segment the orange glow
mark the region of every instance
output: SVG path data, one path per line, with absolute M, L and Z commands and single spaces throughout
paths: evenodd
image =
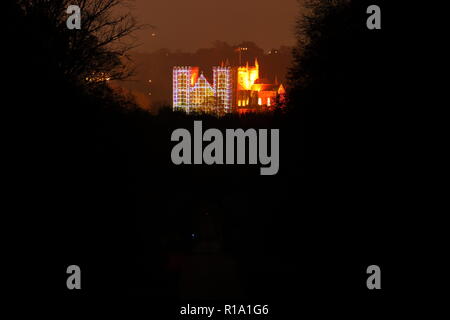
M 238 70 L 238 90 L 252 90 L 252 87 L 257 79 L 259 78 L 259 65 L 257 60 L 255 60 L 255 67 L 249 67 L 248 64 L 244 67 L 239 67 Z
M 198 68 L 193 68 L 192 71 L 190 82 L 191 82 L 191 86 L 194 86 L 196 84 L 199 77 L 199 68 L 197 67 Z
M 251 88 L 252 91 L 260 92 L 262 89 L 263 84 L 253 84 Z
M 286 90 L 284 88 L 282 84 L 281 84 L 279 88 L 278 93 L 279 95 L 283 95 L 286 94 Z

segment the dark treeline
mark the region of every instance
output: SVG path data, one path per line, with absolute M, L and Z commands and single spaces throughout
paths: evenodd
M 84 294 L 116 296 L 124 292 L 156 298 L 232 298 L 237 296 L 254 299 L 294 301 L 291 291 L 308 294 L 304 301 L 312 301 L 320 294 L 355 284 L 364 272 L 363 266 L 373 259 L 384 262 L 384 247 L 370 236 L 381 231 L 388 240 L 392 237 L 385 212 L 394 195 L 393 185 L 386 182 L 393 171 L 384 150 L 393 146 L 388 137 L 392 84 L 387 58 L 385 30 L 370 32 L 365 27 L 366 16 L 363 2 L 333 1 L 313 1 L 310 18 L 299 17 L 298 44 L 290 74 L 290 101 L 286 111 L 263 114 L 231 115 L 221 118 L 205 115 L 188 115 L 163 109 L 157 114 L 150 114 L 137 107 L 133 101 L 120 95 L 104 84 L 89 85 L 78 78 L 67 77 L 56 52 L 69 43 L 73 35 L 55 25 L 42 11 L 38 17 L 28 15 L 13 1 L 7 1 L 4 14 L 7 50 L 5 101 L 9 101 L 3 110 L 9 132 L 8 139 L 14 152 L 11 161 L 11 190 L 18 191 L 10 200 L 15 204 L 12 214 L 23 218 L 21 229 L 24 238 L 31 236 L 37 241 L 26 241 L 26 248 L 39 243 L 36 253 L 45 269 L 58 277 L 47 276 L 44 288 L 64 291 L 65 277 L 64 267 L 77 262 L 88 278 Z M 177 128 L 192 128 L 194 119 L 202 120 L 204 128 L 279 128 L 281 133 L 280 172 L 274 177 L 259 177 L 259 166 L 174 166 L 170 159 L 172 131 Z M 209 236 L 221 243 L 221 252 L 237 263 L 238 292 L 219 286 L 206 294 L 201 290 L 207 283 L 195 283 L 201 289 L 192 295 L 183 283 L 183 273 L 170 268 L 171 258 L 190 254 L 195 245 L 191 235 L 201 229 L 198 220 L 206 212 L 212 215 L 216 232 Z M 199 65 L 203 70 L 222 58 L 221 50 L 206 49 L 190 56 L 180 53 L 169 53 L 173 60 L 152 76 L 162 82 L 169 81 L 171 76 L 163 69 L 173 62 Z M 278 65 L 266 61 L 261 65 L 274 67 L 264 72 L 276 72 Z M 160 52 L 144 58 L 151 66 Z M 272 57 L 261 57 L 263 51 L 254 53 L 263 61 Z M 348 293 L 347 299 L 357 299 L 357 293 Z M 232 54 L 232 47 L 218 43 Z M 373 215 L 380 215 L 377 224 L 372 221 Z M 292 311 L 295 302 L 283 312 Z M 36 6 L 48 3 L 36 1 Z

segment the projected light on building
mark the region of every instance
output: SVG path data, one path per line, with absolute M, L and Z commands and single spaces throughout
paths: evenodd
M 175 67 L 173 70 L 173 105 L 175 108 L 182 107 L 189 107 L 190 101 L 190 95 L 192 86 L 197 82 L 199 71 L 199 67 Z
M 216 96 L 216 106 L 219 108 L 223 108 L 227 110 L 231 109 L 233 105 L 233 88 L 232 77 L 233 71 L 231 67 L 214 67 L 213 70 L 214 85 Z
M 196 108 L 200 107 L 211 108 L 215 106 L 215 91 L 206 79 L 202 73 L 198 79 L 198 80 L 190 90 L 189 97 L 189 106 Z
M 228 112 L 242 108 L 267 108 L 273 106 L 275 100 L 282 101 L 286 92 L 283 86 L 276 81 L 274 84 L 265 79 L 260 79 L 259 66 L 258 62 L 255 58 L 255 66 L 249 66 L 248 62 L 245 66 L 233 67 L 225 65 L 213 67 L 213 86 L 208 80 L 202 72 L 201 75 L 198 67 L 174 67 L 173 72 L 173 105 L 174 109 L 181 109 L 187 111 L 193 110 L 214 111 L 221 111 Z

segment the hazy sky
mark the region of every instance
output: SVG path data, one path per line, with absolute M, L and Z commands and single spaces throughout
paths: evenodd
M 221 40 L 233 44 L 246 40 L 253 41 L 262 48 L 266 50 L 283 45 L 292 45 L 296 43 L 293 35 L 294 23 L 299 11 L 297 0 L 135 0 L 135 6 L 134 15 L 138 18 L 140 23 L 156 25 L 156 36 L 152 37 L 152 29 L 137 33 L 139 40 L 143 44 L 137 51 L 151 51 L 162 48 L 168 48 L 173 50 L 180 49 L 187 51 L 193 51 L 199 48 L 208 47 L 216 40 Z

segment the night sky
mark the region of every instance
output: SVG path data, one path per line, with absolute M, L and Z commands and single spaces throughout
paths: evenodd
M 137 50 L 149 52 L 162 48 L 167 48 L 173 50 L 194 51 L 199 48 L 210 47 L 215 40 L 225 41 L 231 44 L 236 44 L 242 41 L 252 41 L 262 48 L 268 50 L 284 45 L 295 45 L 294 30 L 295 19 L 299 11 L 298 0 L 165 0 L 135 0 L 135 7 L 132 14 L 138 18 L 140 23 L 154 25 L 156 29 L 156 36 L 152 36 L 153 31 L 149 29 L 137 33 L 138 39 L 143 45 Z

